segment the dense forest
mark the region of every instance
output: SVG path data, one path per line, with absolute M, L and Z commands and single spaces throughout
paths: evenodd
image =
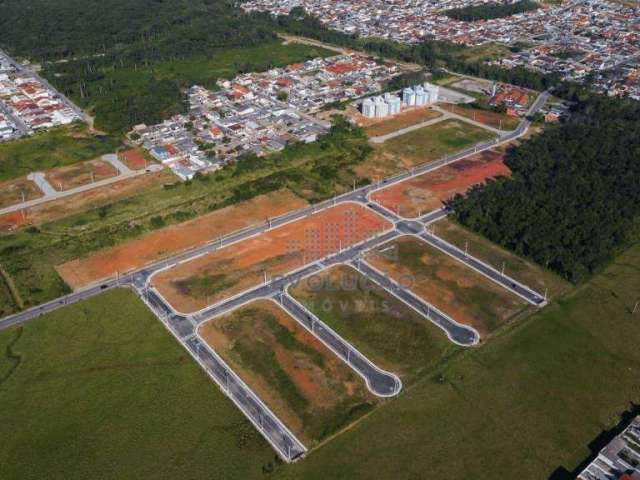
M 638 239 L 640 232 L 640 189 L 637 182 L 640 177 L 640 103 L 595 96 L 577 103 L 570 119 L 556 127 L 550 128 L 508 152 L 506 163 L 513 172 L 512 178 L 501 178 L 474 188 L 465 196 L 457 196 L 450 204 L 458 221 L 490 239 L 555 271 L 571 281 L 580 282 L 609 262 L 617 252 Z
M 170 75 L 158 71 L 167 64 L 190 60 L 199 55 L 208 61 L 215 52 L 235 48 L 258 47 L 277 41 L 272 25 L 260 18 L 244 15 L 231 0 L 215 0 L 5 0 L 0 2 L 0 45 L 16 57 L 25 57 L 43 64 L 43 73 L 54 85 L 96 116 L 96 126 L 111 133 L 121 133 L 137 123 L 146 122 L 153 123 L 184 109 L 184 98 L 180 89 L 185 86 L 179 74 Z M 235 69 L 242 69 L 241 58 Z
M 479 5 L 471 5 L 466 7 L 450 9 L 443 12 L 446 16 L 454 19 L 467 22 L 507 17 L 513 15 L 539 9 L 540 5 L 534 1 L 530 0 L 521 0 L 514 3 L 490 3 Z

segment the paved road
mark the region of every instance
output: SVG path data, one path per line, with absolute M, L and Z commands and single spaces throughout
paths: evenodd
M 61 191 L 56 190 L 45 180 L 43 172 L 34 172 L 29 174 L 28 178 L 34 181 L 43 192 L 44 196 L 36 199 L 16 204 L 0 209 L 0 215 L 14 212 L 34 207 L 45 203 L 64 198 L 119 182 L 126 179 L 130 179 L 147 173 L 160 171 L 164 166 L 157 164 L 152 164 L 146 170 L 129 171 L 129 173 L 121 173 L 117 176 L 108 178 L 67 190 Z
M 497 270 L 453 245 L 427 231 L 425 231 L 417 235 L 430 245 L 447 254 L 488 278 L 499 285 L 511 291 L 532 304 L 539 307 L 544 306 L 547 302 L 545 297 Z
M 272 298 L 284 292 L 287 286 L 332 265 L 349 262 L 399 298 L 445 330 L 452 340 L 462 345 L 474 345 L 478 340 L 477 332 L 454 321 L 383 276 L 372 267 L 359 259 L 365 251 L 404 234 L 417 234 L 432 219 L 445 213 L 440 211 L 421 217 L 418 221 L 407 221 L 369 200 L 368 195 L 374 191 L 454 162 L 478 151 L 494 147 L 499 140 L 492 140 L 459 153 L 386 179 L 381 182 L 363 187 L 309 207 L 269 220 L 263 224 L 242 230 L 135 271 L 105 281 L 0 320 L 0 330 L 15 326 L 66 305 L 92 297 L 112 288 L 127 286 L 133 288 L 176 337 L 248 417 L 285 460 L 289 461 L 304 453 L 305 448 L 284 426 L 209 348 L 203 349 L 197 334 L 197 326 L 207 319 L 257 298 Z M 157 272 L 259 234 L 270 229 L 300 219 L 337 204 L 350 201 L 366 205 L 396 224 L 394 230 L 370 239 L 311 265 L 217 305 L 212 306 L 192 316 L 181 315 L 175 312 L 149 284 L 150 277 Z M 338 336 L 332 336 L 330 330 L 322 328 L 322 334 L 328 342 L 335 342 L 337 348 L 345 347 L 348 362 L 367 378 L 373 388 L 381 392 L 399 390 L 400 386 L 371 367 L 372 363 L 357 355 L 352 361 L 350 352 Z M 517 130 L 501 137 L 500 142 L 509 141 L 523 134 L 530 124 L 526 119 Z M 531 112 L 543 105 L 548 96 L 546 92 L 534 102 Z M 298 309 L 296 315 L 308 315 Z
M 456 322 L 445 314 L 415 295 L 411 292 L 386 276 L 362 259 L 357 259 L 351 262 L 352 266 L 416 311 L 445 331 L 450 340 L 459 345 L 467 347 L 475 345 L 479 342 L 480 336 L 476 330 L 468 326 L 460 324 Z
M 392 373 L 382 370 L 362 354 L 353 346 L 319 319 L 311 312 L 287 293 L 283 293 L 277 297 L 280 304 L 290 315 L 310 331 L 353 369 L 364 378 L 369 389 L 379 397 L 389 397 L 397 395 L 403 387 L 400 379 Z
M 389 140 L 394 138 L 431 125 L 444 121 L 454 117 L 449 112 L 438 110 L 442 115 L 436 118 L 435 118 L 397 130 L 388 134 L 377 136 L 372 137 L 368 140 L 372 143 L 376 144 L 380 144 L 384 143 Z

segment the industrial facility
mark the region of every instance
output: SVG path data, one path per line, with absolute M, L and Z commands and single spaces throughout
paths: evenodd
M 363 115 L 368 118 L 382 118 L 400 113 L 402 108 L 417 107 L 429 105 L 436 103 L 438 99 L 439 87 L 435 85 L 425 82 L 424 84 L 406 88 L 402 90 L 402 99 L 396 94 L 387 93 L 382 96 L 371 97 L 364 100 L 361 105 L 361 111 Z

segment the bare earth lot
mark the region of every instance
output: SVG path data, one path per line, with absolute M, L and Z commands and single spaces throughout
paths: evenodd
M 58 266 L 57 270 L 66 283 L 75 289 L 135 268 L 139 268 L 160 258 L 179 251 L 201 245 L 220 236 L 264 221 L 266 217 L 283 214 L 291 210 L 304 207 L 307 203 L 287 190 L 280 191 L 260 196 L 251 200 L 221 209 L 180 224 L 173 225 L 150 233 L 140 238 L 92 254 L 86 257 L 71 261 Z
M 149 164 L 146 160 L 143 152 L 137 149 L 131 149 L 123 152 L 119 152 L 118 156 L 120 160 L 132 170 L 141 170 L 145 168 Z
M 460 323 L 472 326 L 485 338 L 498 328 L 512 320 L 521 313 L 532 308 L 522 299 L 457 261 L 416 238 L 407 236 L 380 247 L 367 256 L 371 264 L 397 281 L 402 279 L 402 283 L 414 293 L 444 312 Z
M 38 188 L 33 182 L 25 178 L 21 178 L 0 183 L 0 208 L 2 208 L 17 204 L 22 202 L 32 200 L 44 196 Z
M 296 222 L 285 225 L 253 238 L 240 242 L 208 255 L 160 273 L 153 278 L 153 284 L 176 309 L 182 312 L 194 312 L 228 297 L 260 284 L 264 278 L 284 274 L 345 247 L 363 240 L 374 234 L 390 227 L 388 222 L 369 210 L 357 204 L 342 204 Z
M 258 395 L 277 416 L 307 445 L 312 445 L 347 425 L 371 409 L 378 400 L 369 393 L 363 380 L 309 332 L 273 302 L 264 300 L 252 303 L 225 316 L 213 319 L 201 326 L 199 332 L 206 341 Z
M 497 176 L 510 176 L 510 170 L 504 163 L 504 154 L 494 151 L 486 151 L 450 165 L 394 185 L 373 194 L 372 198 L 389 209 L 407 217 L 414 217 L 441 207 L 443 202 L 451 198 L 457 193 L 463 193 L 472 186 Z
M 26 224 L 38 224 L 57 219 L 95 207 L 108 201 L 114 201 L 135 195 L 151 187 L 175 181 L 173 174 L 168 170 L 163 170 L 159 172 L 122 180 L 111 184 L 74 195 L 42 204 L 27 210 L 24 216 L 19 212 L 0 216 L 0 233 L 10 232 Z
M 118 172 L 112 165 L 102 160 L 97 159 L 89 161 L 78 163 L 69 166 L 53 169 L 46 172 L 46 179 L 57 191 L 64 191 L 97 181 L 116 176 Z

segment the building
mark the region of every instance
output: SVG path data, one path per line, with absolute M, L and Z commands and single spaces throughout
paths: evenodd
M 374 118 L 375 116 L 375 106 L 374 101 L 370 98 L 366 98 L 362 103 L 362 115 L 368 118 Z
M 402 102 L 407 106 L 415 106 L 416 102 L 416 95 L 414 89 L 410 87 L 408 87 L 403 90 L 402 95 Z
M 605 447 L 600 451 L 595 459 L 578 475 L 577 480 L 640 480 L 640 416 L 638 416 L 632 422 L 621 434 L 617 436 Z

